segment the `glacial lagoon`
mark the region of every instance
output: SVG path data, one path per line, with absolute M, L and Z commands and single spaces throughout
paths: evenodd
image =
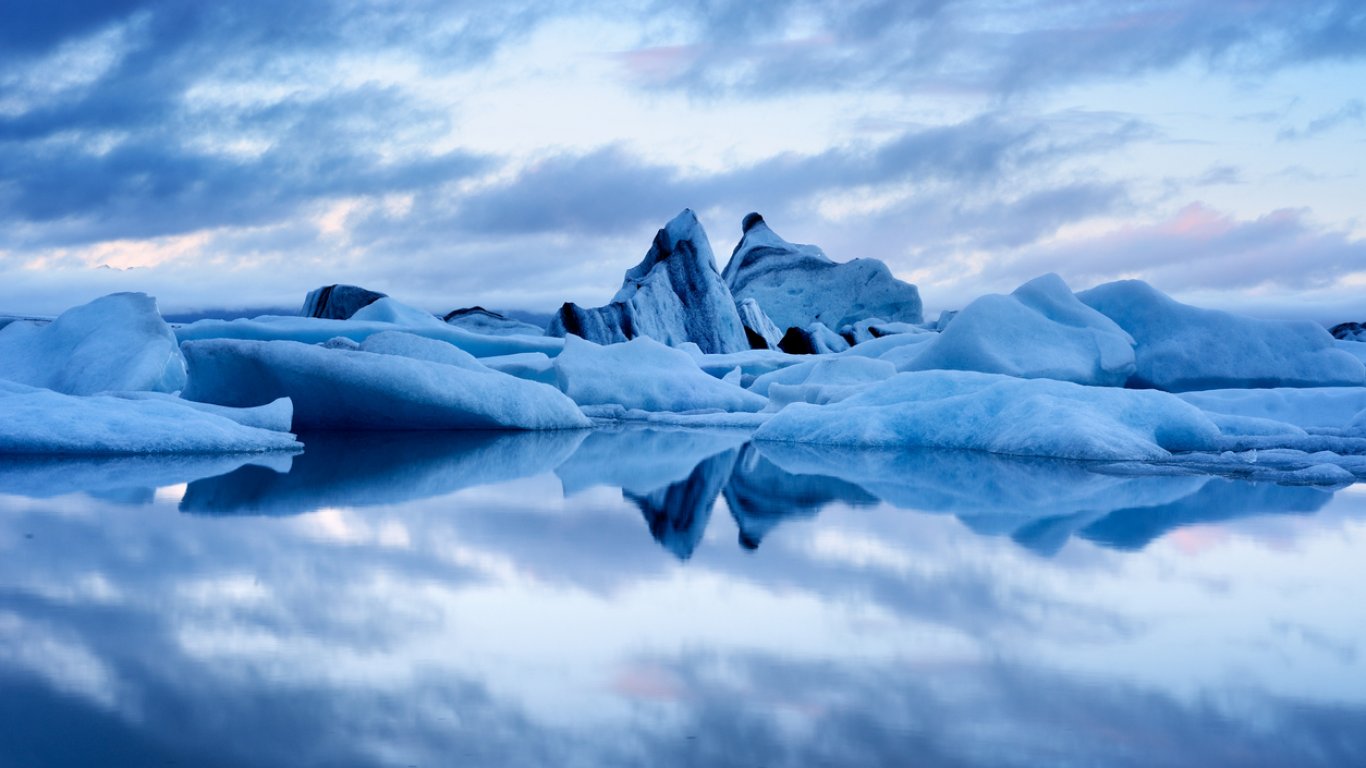
M 1204 476 L 1129 477 L 1100 474 L 1081 464 L 952 452 L 850 451 L 751 443 L 747 432 L 627 428 L 521 434 L 305 434 L 302 454 L 65 459 L 4 457 L 0 467 L 0 766 L 375 766 L 1362 765 L 1366 758 L 1366 487 L 1293 487 Z

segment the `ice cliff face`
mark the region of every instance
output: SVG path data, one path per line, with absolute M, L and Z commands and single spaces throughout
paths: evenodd
M 738 352 L 751 348 L 734 301 L 718 271 L 706 233 L 691 210 L 685 210 L 658 232 L 642 263 L 627 271 L 622 287 L 607 306 L 586 309 L 573 303 L 565 303 L 552 321 L 548 333 L 557 337 L 572 334 L 597 343 L 612 343 L 647 336 L 671 346 L 693 341 L 707 354 Z
M 922 305 L 916 286 L 897 280 L 882 262 L 875 259 L 857 259 L 844 263 L 833 263 L 818 246 L 789 243 L 773 232 L 758 213 L 750 213 L 743 221 L 743 235 L 722 275 L 736 301 L 754 299 L 778 328 L 808 328 L 817 321 L 830 328 L 839 328 L 875 316 L 891 322 L 918 323 L 922 321 Z

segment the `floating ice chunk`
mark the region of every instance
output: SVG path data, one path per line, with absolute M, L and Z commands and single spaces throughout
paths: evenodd
M 1178 396 L 1207 412 L 1285 422 L 1303 429 L 1347 430 L 1360 413 L 1366 412 L 1366 387 L 1324 387 L 1320 388 L 1237 389 L 1213 390 L 1184 393 Z
M 375 301 L 386 297 L 385 294 L 369 290 L 358 286 L 341 284 L 333 284 L 309 291 L 300 314 L 305 317 L 345 320 L 350 318 L 359 310 Z
M 765 423 L 772 414 L 768 412 L 732 412 L 718 411 L 684 412 L 652 411 L 625 408 L 619 404 L 581 406 L 582 412 L 596 423 L 619 426 L 683 427 L 705 429 L 753 430 Z
M 545 334 L 545 328 L 510 318 L 500 313 L 491 311 L 478 306 L 468 308 L 456 309 L 446 314 L 443 319 L 448 324 L 474 333 L 503 336 L 514 335 L 534 336 Z
M 1047 274 L 1025 284 L 1009 295 L 989 295 L 980 297 L 965 307 L 928 347 L 901 363 L 901 370 L 968 370 L 1030 378 L 1048 378 L 1099 386 L 1122 386 L 1136 370 L 1132 338 L 1112 320 L 1078 300 L 1058 275 Z
M 491 370 L 470 354 L 448 343 L 405 332 L 389 331 L 371 335 L 358 345 L 357 350 L 371 353 L 392 355 L 448 365 L 472 371 L 487 372 Z
M 793 402 L 823 404 L 841 400 L 873 384 L 890 378 L 897 373 L 895 366 L 883 360 L 860 357 L 825 356 L 758 377 L 749 388 L 752 392 L 769 397 L 771 411 Z
M 921 301 L 916 286 L 895 279 L 885 264 L 875 259 L 860 259 L 838 264 L 832 261 L 816 246 L 789 243 L 774 233 L 758 213 L 749 213 L 742 222 L 743 236 L 733 252 L 723 274 L 736 301 L 754 298 L 778 328 L 806 328 L 816 321 L 834 329 L 874 316 L 896 322 L 921 323 Z
M 622 287 L 607 306 L 589 309 L 567 302 L 555 316 L 547 332 L 553 336 L 575 335 L 597 343 L 608 344 L 646 336 L 672 346 L 694 341 L 707 353 L 730 353 L 751 348 L 732 297 L 717 269 L 707 235 L 691 210 L 684 210 L 655 235 L 654 243 L 640 264 L 627 271 Z
M 291 434 L 247 426 L 214 413 L 205 412 L 172 398 L 128 399 L 104 395 L 79 397 L 8 382 L 0 382 L 0 454 L 78 454 L 225 453 L 293 450 L 301 447 Z
M 116 392 L 108 394 L 115 397 L 132 400 L 158 400 L 171 402 L 226 418 L 246 426 L 281 432 L 290 432 L 292 427 L 293 407 L 292 402 L 287 398 L 283 397 L 262 405 L 253 407 L 233 407 L 221 406 L 184 399 L 175 395 L 151 392 Z
M 562 339 L 539 336 L 492 336 L 473 333 L 448 325 L 433 317 L 432 322 L 402 323 L 277 316 L 262 316 L 257 318 L 228 320 L 202 320 L 175 328 L 175 334 L 180 342 L 216 339 L 233 339 L 267 341 L 285 340 L 309 344 L 320 344 L 340 337 L 360 342 L 372 335 L 387 331 L 401 331 L 445 342 L 462 349 L 476 357 L 497 356 L 529 352 L 540 352 L 552 357 L 558 354 L 563 345 Z
M 933 371 L 900 374 L 839 402 L 821 406 L 796 403 L 779 412 L 755 433 L 755 439 L 840 445 L 901 446 L 971 449 L 1005 454 L 1082 459 L 1158 459 L 1178 450 L 1212 450 L 1221 438 L 1217 427 L 1203 412 L 1176 397 L 1162 392 L 1092 387 L 1045 379 L 1023 379 L 992 374 Z
M 186 343 L 183 348 L 190 367 L 190 380 L 185 392 L 186 398 L 225 405 L 250 406 L 287 396 L 295 403 L 294 425 L 300 429 L 549 429 L 589 427 L 589 422 L 573 403 L 552 387 L 488 370 L 482 371 L 396 355 L 330 349 L 296 342 L 219 339 Z
M 1131 383 L 1171 391 L 1240 388 L 1359 386 L 1366 380 L 1366 370 L 1361 361 L 1335 347 L 1333 339 L 1323 327 L 1307 321 L 1277 321 L 1256 319 L 1181 304 L 1142 281 L 1130 280 L 1106 284 L 1077 294 L 1080 300 L 1111 318 L 1136 340 L 1136 372 Z
M 559 388 L 579 405 L 611 405 L 647 411 L 759 411 L 767 404 L 766 399 L 712 376 L 701 370 L 690 354 L 664 345 L 647 337 L 640 337 L 628 342 L 603 346 L 571 336 L 566 338 L 563 352 L 555 359 L 554 366 Z
M 1346 352 L 1366 364 L 1366 344 L 1361 340 L 1335 340 L 1334 347 L 1340 350 Z
M 67 311 L 47 325 L 17 322 L 0 329 L 0 378 L 70 394 L 82 395 L 115 390 L 177 391 L 185 385 L 186 367 L 171 329 L 160 316 L 154 299 L 142 293 L 115 293 Z
M 923 333 L 926 329 L 917 324 L 901 322 L 889 322 L 879 318 L 869 318 L 852 324 L 843 326 L 839 330 L 840 335 L 854 345 L 861 344 L 871 340 L 890 335 L 910 333 Z
M 481 358 L 479 360 L 484 366 L 523 379 L 553 385 L 557 383 L 552 359 L 543 353 L 531 352 Z
M 906 363 L 923 352 L 926 344 L 937 339 L 939 334 L 934 331 L 918 330 L 884 336 L 859 343 L 842 353 L 842 356 L 854 356 L 884 359 L 900 368 Z
M 433 314 L 403 303 L 389 297 L 382 297 L 355 311 L 348 319 L 357 322 L 377 322 L 416 327 L 443 326 L 443 322 Z
M 722 355 L 708 355 L 695 351 L 685 348 L 702 370 L 717 378 L 723 378 L 737 368 L 741 369 L 741 386 L 749 386 L 758 376 L 809 360 L 809 356 L 788 354 L 779 350 L 753 350 Z

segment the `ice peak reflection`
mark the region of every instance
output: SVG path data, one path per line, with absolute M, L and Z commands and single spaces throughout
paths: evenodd
M 1281 486 L 1194 475 L 1136 476 L 1097 473 L 1081 463 L 953 451 L 852 449 L 752 442 L 745 430 L 622 427 L 560 432 L 330 433 L 304 435 L 305 451 L 294 456 L 165 456 L 109 458 L 7 458 L 0 462 L 0 492 L 40 498 L 78 491 L 119 505 L 153 503 L 157 487 L 185 485 L 180 511 L 208 515 L 295 515 L 329 507 L 372 507 L 443 496 L 462 490 L 554 473 L 566 500 L 595 487 L 619 488 L 623 500 L 640 512 L 654 541 L 681 561 L 692 557 L 702 542 L 717 501 L 724 498 L 741 548 L 755 551 L 782 523 L 812 518 L 833 503 L 855 508 L 883 503 L 903 510 L 952 515 L 977 534 L 1004 537 L 1039 555 L 1051 558 L 1076 538 L 1118 550 L 1137 551 L 1176 528 L 1267 514 L 1309 514 L 1321 508 L 1334 493 L 1317 487 Z

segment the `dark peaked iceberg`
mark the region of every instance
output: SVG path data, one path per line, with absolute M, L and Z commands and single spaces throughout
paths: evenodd
M 875 259 L 857 259 L 844 263 L 832 262 L 818 246 L 789 243 L 774 233 L 759 213 L 750 213 L 743 221 L 743 237 L 735 249 L 723 275 L 736 302 L 753 298 L 778 328 L 810 328 L 816 321 L 834 330 L 873 316 L 892 322 L 918 323 L 922 321 L 922 304 L 916 287 L 895 278 L 885 264 Z
M 602 344 L 626 341 L 644 335 L 672 346 L 694 341 L 706 354 L 723 354 L 751 349 L 731 294 L 717 269 L 708 238 L 692 210 L 686 209 L 657 233 L 652 246 L 641 263 L 627 271 L 623 285 L 608 306 L 588 308 L 565 302 L 550 324 L 548 333 L 556 337 L 571 334 Z

